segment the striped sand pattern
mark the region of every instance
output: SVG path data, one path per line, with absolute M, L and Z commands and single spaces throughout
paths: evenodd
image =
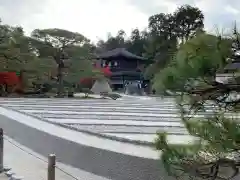
M 164 131 L 173 136 L 174 140 L 187 136 L 187 132 L 180 119 L 173 99 L 168 98 L 164 99 L 156 98 L 147 98 L 125 97 L 120 100 L 113 100 L 93 99 L 89 100 L 75 99 L 54 99 L 16 98 L 18 99 L 9 98 L 1 99 L 0 105 L 6 108 L 8 108 L 37 117 L 50 122 L 59 123 L 69 127 L 72 127 L 79 130 L 97 133 L 103 135 L 139 141 L 152 142 L 156 136 L 156 131 Z

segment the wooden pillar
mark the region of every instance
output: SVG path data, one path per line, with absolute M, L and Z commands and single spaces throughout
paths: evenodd
M 55 180 L 55 172 L 56 158 L 55 154 L 50 154 L 48 157 L 48 179 L 46 180 Z
M 0 128 L 0 172 L 3 172 L 4 168 L 3 162 L 4 150 L 4 143 L 3 130 L 4 129 Z

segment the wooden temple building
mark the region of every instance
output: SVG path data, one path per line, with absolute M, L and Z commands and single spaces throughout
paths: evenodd
M 143 82 L 144 80 L 142 71 L 143 71 L 145 67 L 149 62 L 148 60 L 142 57 L 136 55 L 129 52 L 124 48 L 117 48 L 115 49 L 101 54 L 97 54 L 96 57 L 98 67 L 104 67 L 108 66 L 110 69 L 112 73 L 110 79 L 111 84 L 115 90 L 121 88 L 123 88 L 125 83 L 131 81 L 139 81 Z
M 216 81 L 223 83 L 230 81 L 234 81 L 232 80 L 235 79 L 235 78 L 240 76 L 239 70 L 240 68 L 240 54 L 237 54 L 236 59 L 228 63 L 224 69 L 223 72 L 219 73 L 217 73 L 216 77 Z

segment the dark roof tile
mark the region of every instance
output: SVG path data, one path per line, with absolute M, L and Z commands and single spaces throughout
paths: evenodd
M 131 53 L 124 48 L 118 48 L 114 49 L 110 51 L 108 51 L 104 53 L 96 55 L 97 59 L 109 59 L 119 57 L 124 57 L 128 59 L 143 60 L 145 60 L 145 58 L 138 56 L 132 53 Z

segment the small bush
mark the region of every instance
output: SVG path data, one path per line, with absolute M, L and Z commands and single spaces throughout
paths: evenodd
M 106 97 L 110 97 L 110 98 L 115 100 L 122 97 L 121 95 L 114 93 L 103 92 L 102 91 L 101 96 Z

